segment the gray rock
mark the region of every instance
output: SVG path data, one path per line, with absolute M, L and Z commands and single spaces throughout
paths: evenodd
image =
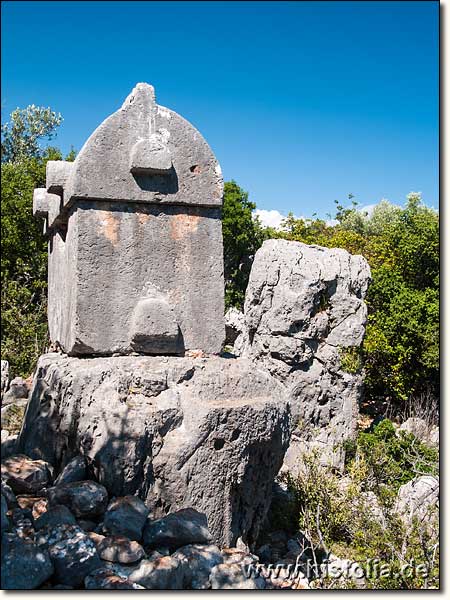
M 46 220 L 46 231 L 49 237 L 49 330 L 51 339 L 70 355 L 129 354 L 134 351 L 153 354 L 201 350 L 208 353 L 219 353 L 224 339 L 223 247 L 221 225 L 223 182 L 220 168 L 210 148 L 197 130 L 175 112 L 157 105 L 153 87 L 140 82 L 134 89 L 120 108 L 97 128 L 84 145 L 73 163 L 48 161 L 46 188 L 36 189 L 34 195 L 34 214 Z
M 141 499 L 135 496 L 123 496 L 125 497 L 114 498 L 109 504 L 105 513 L 103 523 L 103 530 L 112 535 L 121 535 L 133 540 L 139 541 L 142 537 L 142 531 L 149 513 L 149 510 Z
M 48 552 L 40 548 L 30 540 L 25 540 L 11 533 L 6 533 L 2 535 L 1 570 L 1 586 L 3 590 L 35 589 L 42 585 L 46 580 L 50 578 L 53 572 L 53 567 Z
M 241 335 L 244 330 L 245 326 L 245 321 L 244 314 L 240 311 L 234 307 L 228 309 L 225 315 L 225 344 L 229 345 L 233 345 L 238 337 Z
M 41 545 L 47 548 L 55 570 L 54 577 L 57 583 L 61 583 L 67 585 L 77 587 L 82 583 L 85 577 L 95 570 L 101 568 L 101 562 L 94 543 L 77 525 L 62 525 L 54 528 L 47 528 L 38 536 L 38 540 Z
M 76 525 L 77 523 L 75 517 L 67 507 L 63 505 L 56 505 L 51 507 L 34 521 L 34 526 L 36 530 L 40 530 L 46 527 L 54 527 L 60 525 Z
M 128 571 L 128 578 L 131 582 L 139 584 L 147 589 L 170 590 L 183 589 L 184 565 L 181 561 L 171 556 L 165 556 L 152 561 L 143 559 L 135 569 Z
M 131 541 L 127 538 L 122 536 L 110 536 L 104 538 L 97 547 L 97 549 L 101 559 L 112 562 L 118 562 L 123 564 L 134 563 L 144 558 L 145 554 L 144 550 L 140 544 L 135 541 Z
M 2 493 L 1 498 L 1 532 L 8 531 L 10 528 L 11 524 L 8 516 L 7 515 L 8 507 L 7 502 L 5 498 Z
M 155 521 L 149 519 L 144 527 L 143 536 L 143 540 L 144 546 L 150 550 L 160 547 L 166 547 L 173 550 L 189 544 L 208 544 L 212 539 L 211 535 L 208 529 L 207 519 L 205 515 L 192 508 L 185 508 Z
M 145 589 L 144 587 L 136 583 L 131 582 L 129 579 L 120 576 L 110 569 L 106 568 L 101 568 L 94 571 L 84 579 L 85 589 L 90 590 L 104 589 L 107 590 L 124 590 Z
M 5 405 L 18 400 L 23 399 L 27 399 L 29 394 L 29 388 L 27 383 L 24 379 L 20 377 L 15 377 L 9 384 L 7 392 L 3 396 L 2 400 L 2 404 Z
M 202 545 L 197 544 L 193 545 L 187 545 L 178 549 L 172 556 L 176 559 L 180 560 L 184 565 L 183 589 L 210 589 L 209 575 L 213 567 L 223 562 L 223 558 L 221 552 L 217 546 L 213 545 Z
M 411 434 L 424 443 L 431 446 L 439 446 L 439 427 L 430 425 L 423 419 L 415 417 L 411 417 L 402 423 L 399 429 L 400 431 L 404 431 Z
M 7 392 L 9 385 L 9 362 L 6 360 L 1 360 L 1 387 L 0 387 L 2 402 L 3 400 L 3 395 Z
M 401 486 L 398 491 L 395 509 L 400 515 L 406 523 L 411 523 L 414 517 L 420 521 L 431 522 L 438 517 L 439 501 L 439 478 L 429 475 L 416 477 L 416 478 Z
M 33 494 L 41 490 L 49 484 L 51 480 L 51 474 L 50 465 L 46 462 L 42 460 L 32 460 L 27 456 L 22 454 L 18 454 L 2 460 L 1 467 L 1 474 L 2 478 L 12 489 L 16 493 L 24 493 Z
M 98 525 L 93 521 L 86 519 L 79 519 L 78 518 L 77 523 L 81 529 L 82 529 L 86 532 L 92 532 L 96 529 Z
M 210 581 L 211 589 L 218 590 L 246 589 L 251 590 L 265 589 L 266 585 L 265 580 L 259 576 L 247 576 L 244 568 L 238 564 L 233 563 L 231 564 L 220 564 L 212 568 L 210 576 Z
M 61 472 L 54 482 L 55 486 L 70 483 L 82 481 L 87 479 L 87 467 L 85 458 L 81 456 L 77 456 L 68 462 L 68 463 Z
M 20 377 L 16 377 L 9 383 L 8 390 L 3 394 L 2 399 L 2 403 L 3 407 L 10 404 L 15 403 L 22 400 L 25 404 L 29 394 L 29 388 L 27 383 L 24 379 Z
M 104 486 L 96 482 L 90 481 L 77 482 L 69 483 L 50 488 L 47 493 L 48 498 L 51 505 L 60 504 L 68 506 L 74 515 L 79 518 L 85 518 L 94 517 L 103 514 L 106 508 L 108 500 L 108 493 Z
M 258 366 L 266 368 L 286 386 L 289 394 L 295 427 L 285 461 L 285 468 L 293 472 L 301 468 L 301 456 L 306 451 L 317 448 L 322 462 L 338 467 L 343 463 L 342 442 L 355 435 L 358 404 L 362 391 L 362 375 L 357 368 L 357 362 L 352 353 L 362 343 L 367 315 L 364 299 L 370 279 L 370 268 L 362 256 L 353 256 L 341 249 L 328 249 L 285 240 L 267 240 L 256 253 L 246 294 L 244 310 L 244 327 L 234 346 L 234 352 L 255 361 Z
M 15 495 L 11 487 L 2 478 L 1 483 L 1 495 L 4 496 L 8 506 L 8 509 L 16 508 L 17 506 L 17 500 Z
M 281 466 L 291 427 L 287 393 L 282 384 L 248 360 L 218 358 L 136 357 L 117 357 L 86 359 L 70 358 L 49 354 L 41 357 L 20 440 L 21 448 L 32 456 L 46 458 L 58 470 L 67 456 L 83 455 L 94 468 L 95 479 L 105 486 L 111 496 L 138 495 L 152 510 L 155 519 L 185 507 L 193 507 L 206 514 L 210 531 L 216 544 L 232 546 L 240 536 L 247 544 L 256 539 L 270 503 L 272 482 Z
M 1 456 L 2 460 L 10 457 L 17 453 L 18 447 L 18 435 L 11 435 L 7 430 L 2 430 L 1 449 Z M 3 433 L 6 432 L 6 435 Z

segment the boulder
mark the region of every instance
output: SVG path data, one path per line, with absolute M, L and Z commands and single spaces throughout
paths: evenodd
M 416 518 L 422 521 L 430 521 L 437 516 L 439 505 L 439 478 L 429 475 L 416 477 L 416 478 L 401 486 L 398 491 L 395 509 L 406 523 L 411 523 L 412 519 Z
M 81 359 L 49 354 L 40 358 L 20 440 L 21 449 L 35 458 L 44 458 L 54 464 L 57 470 L 75 456 L 84 456 L 89 463 L 95 477 L 113 497 L 136 495 L 152 508 L 154 519 L 192 505 L 205 514 L 215 543 L 231 546 L 241 536 L 247 544 L 256 539 L 270 502 L 272 482 L 280 467 L 289 441 L 291 418 L 286 388 L 266 371 L 259 369 L 251 360 L 219 357 L 172 357 L 126 356 Z
M 166 547 L 170 550 L 174 550 L 183 546 L 190 544 L 208 544 L 212 539 L 211 535 L 208 529 L 207 519 L 205 515 L 192 508 L 187 508 L 168 515 L 156 521 L 148 520 L 144 528 L 143 535 L 143 542 L 145 547 L 150 550 L 160 547 Z
M 103 514 L 106 508 L 108 500 L 108 493 L 104 486 L 98 483 L 91 481 L 81 481 L 56 486 L 49 489 L 47 495 L 51 505 L 60 504 L 68 506 L 74 515 L 78 518 L 85 518 L 94 517 Z
M 123 564 L 134 563 L 144 558 L 145 554 L 144 550 L 140 544 L 135 541 L 131 541 L 127 538 L 122 536 L 110 536 L 105 538 L 98 544 L 97 549 L 101 559 L 112 562 L 118 562 Z
M 85 458 L 81 456 L 78 456 L 70 460 L 55 480 L 55 486 L 82 481 L 87 479 L 87 467 Z
M 3 590 L 17 590 L 36 589 L 52 576 L 53 568 L 48 552 L 40 548 L 30 540 L 25 540 L 11 533 L 6 533 L 2 536 L 1 569 L 1 586 Z
M 103 530 L 112 535 L 121 535 L 127 537 L 131 540 L 139 541 L 142 537 L 142 531 L 149 513 L 149 510 L 141 499 L 135 496 L 123 496 L 125 497 L 114 498 L 109 504 L 105 513 L 103 521 Z
M 65 505 L 55 505 L 51 507 L 34 521 L 35 530 L 40 530 L 46 527 L 54 527 L 60 525 L 76 525 L 77 523 L 75 518 L 71 511 Z
M 88 519 L 77 519 L 77 523 L 84 531 L 88 532 L 92 532 L 96 529 L 98 525 L 95 522 Z
M 242 590 L 246 589 L 251 590 L 266 589 L 266 584 L 264 578 L 258 575 L 247 575 L 243 566 L 235 563 L 229 564 L 220 564 L 212 568 L 210 576 L 210 585 L 212 590 L 229 590 L 238 589 Z
M 1 484 L 1 495 L 5 497 L 9 510 L 18 506 L 18 502 L 16 496 L 11 488 L 2 477 Z
M 1 432 L 1 456 L 2 460 L 10 457 L 17 453 L 18 441 L 18 435 L 12 434 L 8 430 L 2 429 Z
M 301 454 L 314 448 L 318 449 L 321 462 L 337 467 L 342 467 L 344 456 L 341 443 L 355 435 L 359 400 L 362 393 L 362 378 L 357 349 L 362 344 L 367 316 L 367 309 L 364 300 L 370 278 L 370 268 L 363 256 L 353 256 L 343 249 L 329 249 L 286 240 L 267 240 L 256 253 L 245 297 L 243 331 L 234 344 L 234 352 L 255 362 L 258 367 L 263 367 L 287 387 L 294 424 L 291 444 L 285 459 L 285 468 L 295 473 L 301 467 Z
M 12 489 L 16 493 L 24 493 L 33 494 L 40 491 L 51 482 L 51 467 L 46 461 L 40 460 L 33 460 L 22 454 L 18 454 L 2 460 L 1 467 L 1 474 L 2 478 Z
M 245 319 L 243 313 L 236 308 L 232 307 L 228 309 L 225 315 L 225 344 L 232 346 L 236 340 L 243 331 L 245 326 Z
M 8 507 L 7 502 L 5 498 L 2 493 L 1 498 L 1 533 L 3 534 L 4 531 L 8 531 L 10 528 L 11 524 L 9 518 L 7 514 L 8 510 Z
M 28 399 L 29 389 L 27 381 L 20 377 L 15 377 L 9 384 L 8 390 L 3 395 L 2 404 L 5 405 L 16 401 L 22 399 Z
M 178 549 L 172 556 L 184 564 L 183 589 L 210 589 L 210 584 L 209 578 L 212 568 L 223 562 L 223 557 L 219 548 L 214 545 L 206 545 L 195 544 L 184 546 Z
M 13 520 L 12 532 L 19 537 L 25 540 L 34 541 L 35 537 L 35 531 L 33 522 L 31 514 L 29 511 L 23 511 L 20 509 L 14 509 L 12 512 L 12 522 Z
M 1 387 L 0 387 L 2 403 L 3 401 L 3 397 L 6 392 L 7 392 L 9 385 L 9 362 L 6 360 L 1 360 Z
M 411 434 L 424 443 L 430 446 L 439 446 L 439 427 L 429 424 L 423 419 L 415 417 L 410 417 L 400 425 L 399 431 L 404 431 Z
M 57 583 L 63 584 L 76 587 L 82 583 L 85 577 L 93 571 L 101 567 L 101 562 L 94 544 L 84 532 L 77 525 L 62 525 L 55 527 L 49 527 L 45 528 L 40 536 L 36 536 L 41 546 L 46 546 L 55 570 L 54 577 Z
M 132 583 L 136 583 L 141 585 L 147 589 L 168 590 L 172 590 L 183 589 L 184 563 L 172 556 L 165 556 L 152 561 L 143 559 L 136 568 L 130 569 L 128 578 Z
M 95 590 L 99 589 L 106 590 L 126 590 L 145 589 L 144 587 L 136 583 L 134 583 L 125 577 L 122 577 L 118 575 L 113 571 L 107 568 L 101 568 L 94 571 L 84 579 L 85 590 Z

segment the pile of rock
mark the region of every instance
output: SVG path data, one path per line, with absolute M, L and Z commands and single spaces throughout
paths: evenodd
M 245 548 L 220 548 L 214 544 L 205 515 L 192 508 L 182 509 L 158 519 L 154 518 L 151 510 L 136 496 L 110 498 L 104 486 L 95 481 L 87 479 L 89 468 L 83 458 L 77 456 L 54 480 L 52 466 L 44 461 L 30 459 L 23 455 L 17 455 L 2 461 L 1 516 L 2 540 L 2 567 L 1 584 L 3 589 L 254 589 L 265 588 L 266 582 L 260 577 L 247 577 L 240 566 L 255 563 L 258 559 Z

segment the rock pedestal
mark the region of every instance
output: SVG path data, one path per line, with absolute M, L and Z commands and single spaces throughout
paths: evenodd
M 155 518 L 181 508 L 193 507 L 206 514 L 214 541 L 224 546 L 232 545 L 239 536 L 250 542 L 254 541 L 268 508 L 273 480 L 282 464 L 291 429 L 289 405 L 284 387 L 272 376 L 245 359 L 154 357 L 116 357 L 85 359 L 62 357 L 58 354 L 48 354 L 40 358 L 32 392 L 19 442 L 21 451 L 32 457 L 45 459 L 59 470 L 77 454 L 84 456 L 96 479 L 107 488 L 110 496 L 138 495 L 146 504 Z

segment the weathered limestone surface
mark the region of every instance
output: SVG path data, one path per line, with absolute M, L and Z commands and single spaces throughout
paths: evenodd
M 153 519 L 180 508 L 194 507 L 207 515 L 209 528 L 216 543 L 230 545 L 240 537 L 253 541 L 267 510 L 270 499 L 272 482 L 282 463 L 291 427 L 286 391 L 281 383 L 246 359 L 154 357 L 67 358 L 55 353 L 41 356 L 20 439 L 20 447 L 28 456 L 47 459 L 59 470 L 77 454 L 84 456 L 99 482 L 106 487 L 111 496 L 137 494 L 148 505 Z
M 200 207 L 157 206 L 149 204 L 106 203 L 94 201 L 81 201 L 70 219 L 65 243 L 57 232 L 53 237 L 49 261 L 49 325 L 51 340 L 58 340 L 69 354 L 98 354 L 139 352 L 157 354 L 181 354 L 188 349 L 200 349 L 212 353 L 220 351 L 224 335 L 223 310 L 223 267 L 220 210 Z
M 138 84 L 118 111 L 105 120 L 89 138 L 73 163 L 50 161 L 47 165 L 46 189 L 35 189 L 33 211 L 36 216 L 46 218 L 46 231 L 49 237 L 49 327 L 51 339 L 70 355 L 108 355 L 116 353 L 183 354 L 185 350 L 202 350 L 207 353 L 220 353 L 224 337 L 223 307 L 223 252 L 220 208 L 222 203 L 223 183 L 220 168 L 209 146 L 197 130 L 179 115 L 156 104 L 153 86 Z
M 348 350 L 360 346 L 364 335 L 367 311 L 364 299 L 370 278 L 370 268 L 363 256 L 353 256 L 342 249 L 328 249 L 285 240 L 268 240 L 256 253 L 246 294 L 243 329 L 234 346 L 236 353 L 256 362 L 260 368 L 265 368 L 288 388 L 295 429 L 284 464 L 294 472 L 304 449 L 318 448 L 324 460 L 340 466 L 343 456 L 335 447 L 355 433 L 359 397 L 362 391 L 362 376 L 360 372 L 346 372 L 343 368 L 343 358 Z

